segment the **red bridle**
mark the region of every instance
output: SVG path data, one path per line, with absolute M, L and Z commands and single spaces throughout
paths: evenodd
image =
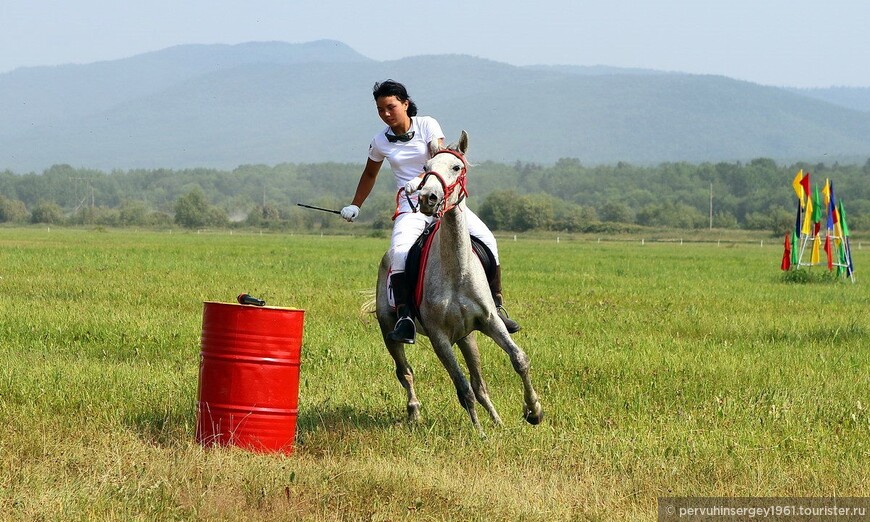
M 429 176 L 434 176 L 440 183 L 442 187 L 444 195 L 442 202 L 439 205 L 440 208 L 434 214 L 436 218 L 441 218 L 444 213 L 454 208 L 468 196 L 466 185 L 467 175 L 467 163 L 464 157 L 460 152 L 450 149 L 442 149 L 433 156 L 433 158 L 439 154 L 448 153 L 453 155 L 462 161 L 463 166 L 461 172 L 453 183 L 448 185 L 442 176 L 437 172 L 433 171 L 429 171 L 425 173 L 418 189 L 419 190 L 425 185 Z M 458 186 L 459 190 L 456 203 L 448 206 L 448 202 Z

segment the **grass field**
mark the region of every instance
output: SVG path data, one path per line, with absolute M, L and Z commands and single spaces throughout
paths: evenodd
M 870 496 L 870 315 L 865 284 L 783 282 L 778 244 L 601 242 L 582 238 L 500 240 L 509 310 L 525 329 L 514 337 L 532 359 L 533 379 L 545 409 L 544 424 L 534 427 L 521 420 L 522 390 L 506 356 L 490 340 L 481 340 L 482 361 L 493 400 L 506 424 L 499 430 L 482 418 L 488 437 L 480 441 L 457 401 L 451 383 L 425 339 L 409 350 L 423 407 L 421 423 L 409 427 L 404 421 L 404 396 L 372 316 L 360 313 L 387 239 L 214 233 L 208 234 L 30 228 L 0 230 L 0 485 L 0 518 L 18 520 L 654 520 L 658 496 Z M 231 301 L 241 291 L 264 298 L 269 304 L 306 309 L 296 452 L 292 456 L 258 455 L 232 448 L 204 450 L 193 440 L 203 300 Z M 853 251 L 858 277 L 870 263 L 866 250 Z

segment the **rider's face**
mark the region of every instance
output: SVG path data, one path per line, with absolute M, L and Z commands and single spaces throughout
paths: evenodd
M 407 112 L 409 101 L 402 102 L 395 96 L 380 97 L 376 100 L 376 104 L 379 116 L 388 126 L 394 129 L 404 127 L 408 119 Z

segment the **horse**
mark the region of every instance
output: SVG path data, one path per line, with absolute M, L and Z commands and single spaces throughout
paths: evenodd
M 460 405 L 465 409 L 474 427 L 481 437 L 485 436 L 475 409 L 475 401 L 484 407 L 496 426 L 502 426 L 502 421 L 490 399 L 481 371 L 480 357 L 475 335 L 477 330 L 488 336 L 509 355 L 513 368 L 521 379 L 524 392 L 523 418 L 532 425 L 538 425 L 543 417 L 543 409 L 531 382 L 529 358 L 511 337 L 498 314 L 482 265 L 473 252 L 464 212 L 466 208 L 465 180 L 468 167 L 465 157 L 468 146 L 468 134 L 463 130 L 458 141 L 445 148 L 436 141 L 430 143 L 430 158 L 425 165 L 423 179 L 418 188 L 419 211 L 442 221 L 431 241 L 431 249 L 425 261 L 422 296 L 417 307 L 417 331 L 428 337 L 437 356 L 447 371 L 455 387 Z M 376 314 L 384 342 L 395 363 L 395 373 L 407 394 L 407 418 L 410 423 L 420 418 L 420 404 L 414 388 L 414 372 L 407 360 L 403 343 L 390 340 L 387 335 L 397 320 L 395 309 L 389 303 L 387 285 L 390 261 L 388 251 L 380 261 L 376 294 Z M 463 372 L 452 349 L 454 344 L 458 346 L 465 360 L 471 383 Z

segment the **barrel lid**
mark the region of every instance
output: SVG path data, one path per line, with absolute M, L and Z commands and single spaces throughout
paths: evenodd
M 268 306 L 264 306 L 244 305 L 234 302 L 203 301 L 204 304 L 210 304 L 232 306 L 243 308 L 256 309 L 270 309 L 275 310 L 298 311 L 304 311 L 303 309 L 297 308 L 286 307 Z

